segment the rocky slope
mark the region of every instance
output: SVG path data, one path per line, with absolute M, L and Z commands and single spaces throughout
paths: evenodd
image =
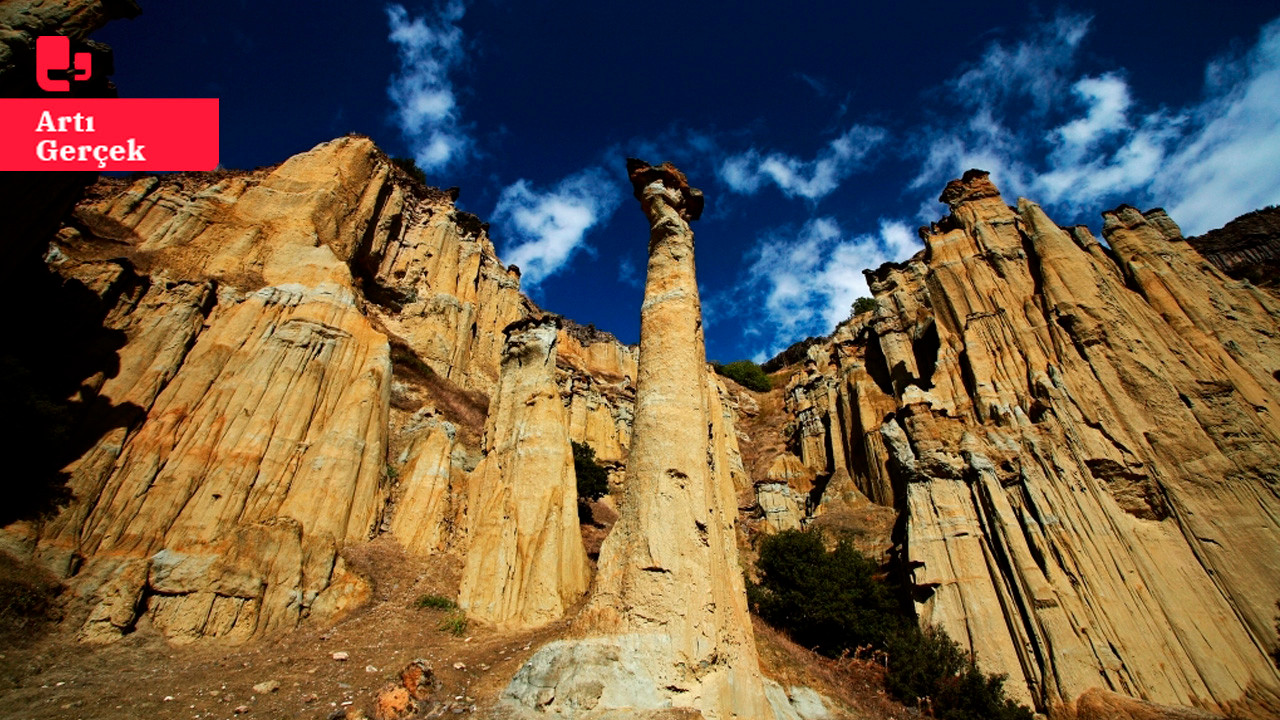
M 1012 695 L 1060 717 L 1148 717 L 1179 712 L 1152 703 L 1251 717 L 1280 715 L 1272 615 L 1280 590 L 1280 300 L 1235 276 L 1273 258 L 1272 213 L 1187 241 L 1165 213 L 1122 207 L 1105 214 L 1103 246 L 1083 228 L 1060 228 L 1028 200 L 1008 207 L 983 173 L 969 173 L 942 194 L 952 213 L 923 232 L 924 252 L 868 273 L 877 308 L 784 357 L 785 388 L 760 398 L 706 373 L 688 224 L 697 199 L 678 171 L 638 167 L 637 195 L 655 227 L 645 318 L 646 358 L 609 335 L 562 320 L 557 332 L 519 290 L 519 269 L 501 264 L 483 222 L 455 207 L 456 195 L 415 184 L 365 138 L 344 137 L 263 170 L 99 181 L 68 216 L 84 177 L 5 176 L 0 224 L 15 260 L 0 279 L 20 343 L 0 352 L 7 414 L 32 421 L 8 438 L 24 488 L 65 477 L 67 487 L 6 510 L 0 549 L 43 565 L 65 580 L 83 607 L 68 617 L 82 641 L 111 644 L 140 626 L 196 650 L 237 645 L 303 627 L 307 651 L 329 636 L 321 624 L 372 602 L 351 633 L 423 631 L 403 615 L 417 567 L 462 573 L 420 589 L 461 595 L 492 651 L 475 661 L 502 661 L 508 701 L 575 714 L 646 708 L 655 716 L 794 717 L 813 694 L 764 679 L 741 588 L 743 534 L 814 525 L 855 532 L 861 548 L 911 573 L 917 613 L 976 651 L 985 670 L 1009 674 Z M 602 549 L 597 587 L 581 618 L 548 625 L 584 593 L 588 571 L 567 493 L 568 439 L 587 442 L 610 468 L 622 516 Z M 11 72 L 36 36 L 57 27 L 80 41 L 108 19 L 137 13 L 133 2 L 7 3 L 0 11 L 0 83 L 18 93 L 29 80 Z M 365 640 L 382 665 L 396 661 L 381 637 Z M 517 664 L 507 638 L 529 640 Z M 537 636 L 509 629 L 540 624 Z
M 1230 277 L 1249 280 L 1256 284 L 1274 289 L 1276 284 L 1277 269 L 1280 269 L 1280 207 L 1273 206 L 1246 214 L 1229 222 L 1223 227 L 1195 237 L 1187 238 L 1187 242 L 1199 253 Z
M 92 400 L 81 415 L 104 421 L 67 468 L 71 503 L 52 517 L 9 525 L 0 536 L 9 552 L 36 559 L 62 577 L 93 607 L 81 631 L 86 640 L 111 641 L 146 616 L 175 642 L 215 638 L 242 640 L 294 627 L 307 616 L 331 616 L 363 601 L 369 590 L 343 560 L 342 548 L 388 533 L 413 554 L 466 553 L 468 476 L 484 456 L 483 429 L 498 388 L 505 326 L 541 312 L 519 292 L 519 271 L 498 261 L 483 222 L 453 207 L 453 196 L 414 184 L 365 138 L 347 136 L 260 171 L 101 181 L 69 217 L 45 255 L 51 275 L 102 305 L 104 327 L 119 338 L 102 368 L 81 381 L 75 392 Z M 587 442 L 619 469 L 624 467 L 633 399 L 634 352 L 610 337 L 567 325 L 559 334 L 556 371 L 547 378 L 564 410 L 566 436 Z
M 897 554 L 913 575 L 917 613 L 975 651 L 986 671 L 1008 673 L 1012 695 L 1043 709 L 1068 714 L 1086 692 L 1095 711 L 1106 692 L 1252 717 L 1269 717 L 1280 711 L 1280 682 L 1267 654 L 1277 646 L 1272 618 L 1280 589 L 1280 416 L 1280 302 L 1247 282 L 1232 280 L 1195 253 L 1163 210 L 1142 213 L 1125 205 L 1104 215 L 1104 247 L 1084 227 L 1060 228 L 1027 199 L 1010 208 L 981 171 L 949 184 L 942 197 L 952 214 L 921 232 L 927 248 L 908 261 L 867 272 L 877 308 L 842 324 L 831 338 L 807 347 L 807 361 L 785 388 L 792 448 L 808 475 L 784 454 L 775 465 L 791 494 L 804 495 L 811 475 L 823 486 L 817 515 L 833 493 L 860 503 L 855 492 L 898 513 Z M 779 503 L 776 483 L 761 486 L 761 506 Z

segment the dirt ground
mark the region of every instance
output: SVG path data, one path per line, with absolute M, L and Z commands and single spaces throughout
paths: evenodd
M 415 607 L 415 599 L 427 594 L 456 597 L 458 569 L 456 561 L 424 562 L 407 558 L 392 541 L 378 540 L 350 552 L 352 565 L 374 578 L 374 600 L 334 623 L 306 623 L 290 634 L 233 647 L 212 645 L 170 646 L 145 621 L 121 642 L 103 647 L 75 643 L 75 622 L 47 627 L 41 636 L 11 638 L 0 650 L 0 717 L 32 719 L 217 718 L 327 718 L 340 709 L 353 706 L 371 714 L 375 695 L 411 661 L 424 658 L 433 668 L 441 686 L 425 704 L 424 711 L 443 710 L 446 715 L 480 713 L 537 647 L 563 632 L 563 623 L 527 633 L 499 633 L 477 626 L 458 636 L 439 627 L 450 611 Z M 280 685 L 274 692 L 255 692 L 252 686 L 273 681 Z M 346 661 L 332 659 L 339 652 L 347 653 Z
M 152 718 L 180 720 L 327 719 L 347 708 L 372 715 L 377 692 L 399 678 L 400 671 L 414 659 L 426 659 L 440 684 L 415 717 L 493 716 L 492 706 L 515 671 L 543 644 L 564 634 L 567 622 L 520 634 L 472 626 L 459 636 L 441 627 L 452 611 L 416 607 L 415 600 L 430 593 L 455 598 L 460 567 L 455 559 L 417 560 L 407 557 L 392 540 L 380 539 L 348 551 L 350 565 L 373 580 L 374 596 L 369 604 L 332 623 L 305 622 L 295 632 L 238 646 L 206 645 L 170 646 L 145 620 L 120 642 L 100 647 L 76 643 L 76 601 L 63 597 L 61 610 L 69 622 L 31 622 L 0 634 L 0 717 L 30 720 L 115 720 Z M 785 685 L 807 684 L 852 711 L 835 716 L 876 720 L 911 717 L 915 712 L 890 702 L 879 689 L 879 669 L 872 661 L 830 661 L 798 646 L 757 620 L 755 630 L 764 673 Z M 253 686 L 275 682 L 276 690 L 255 691 Z M 334 660 L 334 653 L 347 653 L 347 660 Z M 10 563 L 0 574 L 16 572 Z

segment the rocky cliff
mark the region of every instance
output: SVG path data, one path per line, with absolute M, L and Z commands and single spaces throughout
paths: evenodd
M 926 248 L 912 259 L 866 272 L 877 307 L 842 324 L 831 338 L 808 347 L 805 366 L 792 368 L 786 392 L 791 447 L 821 488 L 818 514 L 834 492 L 858 502 L 851 490 L 898 512 L 897 554 L 913 576 L 917 614 L 976 651 L 985 671 L 1008 673 L 1012 695 L 1056 713 L 1068 713 L 1085 693 L 1112 692 L 1158 702 L 1264 718 L 1280 711 L 1280 682 L 1267 654 L 1277 646 L 1272 617 L 1280 589 L 1280 416 L 1280 302 L 1247 282 L 1230 279 L 1196 253 L 1164 211 L 1140 212 L 1126 205 L 1104 214 L 1104 246 L 1083 227 L 1059 228 L 1030 200 L 1008 206 L 983 172 L 974 171 L 948 185 L 941 198 L 952 213 L 921 232 Z M 783 455 L 774 474 L 792 494 L 804 494 L 809 476 Z M 779 482 L 761 484 L 760 505 L 778 506 Z
M 91 299 L 111 340 L 73 384 L 85 442 L 65 468 L 70 503 L 53 515 L 8 526 L 0 535 L 8 551 L 36 559 L 66 579 L 93 608 L 82 629 L 88 640 L 108 641 L 129 631 L 144 614 L 172 640 L 243 639 L 293 627 L 307 616 L 330 616 L 361 602 L 369 590 L 343 563 L 343 548 L 381 534 L 392 534 L 411 554 L 466 554 L 467 481 L 485 454 L 484 432 L 489 410 L 511 400 L 498 397 L 505 326 L 540 312 L 519 290 L 519 271 L 498 261 L 483 222 L 455 208 L 452 195 L 415 184 L 366 139 L 351 136 L 323 144 L 276 167 L 260 170 L 99 181 L 64 223 L 46 252 L 47 272 L 60 293 Z M 568 325 L 558 332 L 559 356 L 548 369 L 569 437 L 587 442 L 620 471 L 626 460 L 635 372 L 635 352 L 612 338 Z
M 1187 238 L 1187 242 L 1199 253 L 1230 277 L 1249 280 L 1255 284 L 1274 289 L 1276 285 L 1277 271 L 1280 267 L 1280 207 L 1272 206 L 1243 215 L 1229 222 L 1223 227 L 1195 237 Z

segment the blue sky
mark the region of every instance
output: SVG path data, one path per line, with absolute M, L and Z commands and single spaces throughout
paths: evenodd
M 648 228 L 626 185 L 624 157 L 674 161 L 707 193 L 709 207 L 695 227 L 709 357 L 766 359 L 799 338 L 829 332 L 866 290 L 861 270 L 918 251 L 917 228 L 944 213 L 936 199 L 946 181 L 973 167 L 989 170 L 1010 203 L 1020 194 L 1040 202 L 1058 222 L 1099 226 L 1099 213 L 1120 203 L 1165 207 L 1188 234 L 1203 232 L 1249 210 L 1280 202 L 1280 7 L 1275 2 L 985 3 L 809 3 L 791 11 L 771 2 L 641 4 L 495 0 L 331 4 L 310 2 L 143 3 L 144 15 L 110 25 L 95 36 L 116 48 L 116 82 L 123 97 L 220 97 L 222 164 L 240 169 L 268 165 L 350 130 L 370 135 L 391 155 L 414 155 L 434 185 L 462 187 L 459 205 L 489 221 L 502 260 L 522 266 L 525 290 L 545 308 L 637 341 Z

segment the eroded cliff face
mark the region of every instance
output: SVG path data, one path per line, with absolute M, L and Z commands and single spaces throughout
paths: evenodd
M 587 592 L 589 568 L 579 528 L 573 456 L 568 433 L 568 417 L 555 380 L 557 323 L 550 317 L 519 321 L 503 331 L 506 336 L 499 389 L 487 432 L 484 458 L 473 475 L 469 491 L 469 544 L 458 603 L 471 617 L 508 628 L 535 627 L 559 618 Z
M 70 504 L 44 520 L 14 523 L 0 532 L 0 545 L 14 554 L 34 558 L 66 579 L 91 608 L 82 630 L 84 640 L 107 643 L 130 631 L 144 615 L 172 641 L 242 640 L 292 628 L 308 616 L 330 617 L 364 602 L 370 589 L 343 561 L 343 549 L 382 534 L 392 535 L 410 554 L 466 558 L 478 509 L 470 509 L 468 488 L 484 475 L 485 457 L 513 453 L 514 437 L 531 422 L 512 415 L 504 430 L 495 425 L 504 408 L 529 409 L 514 398 L 529 382 L 501 381 L 504 327 L 543 313 L 519 291 L 519 270 L 499 262 L 483 222 L 453 207 L 454 195 L 414 184 L 365 138 L 351 136 L 326 143 L 270 169 L 99 181 L 67 219 L 45 255 L 52 278 L 102 307 L 102 330 L 111 340 L 74 392 L 88 440 L 68 466 Z M 541 414 L 569 439 L 590 444 L 620 486 L 628 458 L 635 393 L 636 351 L 606 334 L 562 320 L 543 329 L 553 333 Z M 559 590 L 560 608 L 548 614 L 541 579 L 502 591 L 507 611 L 473 613 L 478 620 L 535 624 L 557 614 L 585 589 L 588 569 L 560 548 L 533 552 L 529 541 L 515 548 L 576 569 Z M 555 465 L 566 510 L 563 542 L 578 541 L 570 459 Z M 506 510 L 530 515 L 529 493 L 515 494 Z M 542 465 L 528 479 L 539 492 L 552 480 Z M 736 446 L 726 440 L 727 466 L 741 468 Z M 732 412 L 723 406 L 717 413 L 732 428 Z
M 1070 712 L 1076 698 L 1094 688 L 1153 701 L 1265 717 L 1280 710 L 1280 682 L 1267 654 L 1276 644 L 1272 618 L 1280 589 L 1280 415 L 1280 303 L 1247 282 L 1231 280 L 1195 253 L 1163 210 L 1143 213 L 1126 206 L 1104 214 L 1104 247 L 1084 227 L 1060 228 L 1029 200 L 1008 207 L 984 173 L 974 171 L 948 186 L 942 197 L 952 214 L 922 232 L 927 248 L 908 261 L 867 272 L 877 308 L 842 325 L 828 342 L 809 347 L 807 367 L 797 369 L 787 391 L 795 449 L 803 465 L 826 481 L 819 512 L 834 491 L 851 500 L 845 472 L 861 495 L 902 513 L 898 553 L 913 571 L 917 613 L 975 651 L 985 671 L 1007 673 L 1012 696 L 1056 712 Z M 784 457 L 778 475 L 802 477 Z
M 58 234 L 45 259 L 66 284 L 82 287 L 107 308 L 104 326 L 122 338 L 106 368 L 81 383 L 87 421 L 102 429 L 69 468 L 72 503 L 45 522 L 10 525 L 3 533 L 6 548 L 36 558 L 71 582 L 93 607 L 82 634 L 89 640 L 108 641 L 129 630 L 144 612 L 172 640 L 241 639 L 292 627 L 307 615 L 332 615 L 365 599 L 364 582 L 345 570 L 341 548 L 388 531 L 415 554 L 464 551 L 465 479 L 481 457 L 481 437 L 490 397 L 496 391 L 504 327 L 535 309 L 519 292 L 518 271 L 498 262 L 482 222 L 455 209 L 450 195 L 412 184 L 366 139 L 347 136 L 262 171 L 101 181 Z M 615 343 L 571 353 L 567 368 L 609 367 L 624 377 L 629 350 Z M 589 416 L 578 427 L 583 437 L 617 440 L 617 421 L 601 430 Z

